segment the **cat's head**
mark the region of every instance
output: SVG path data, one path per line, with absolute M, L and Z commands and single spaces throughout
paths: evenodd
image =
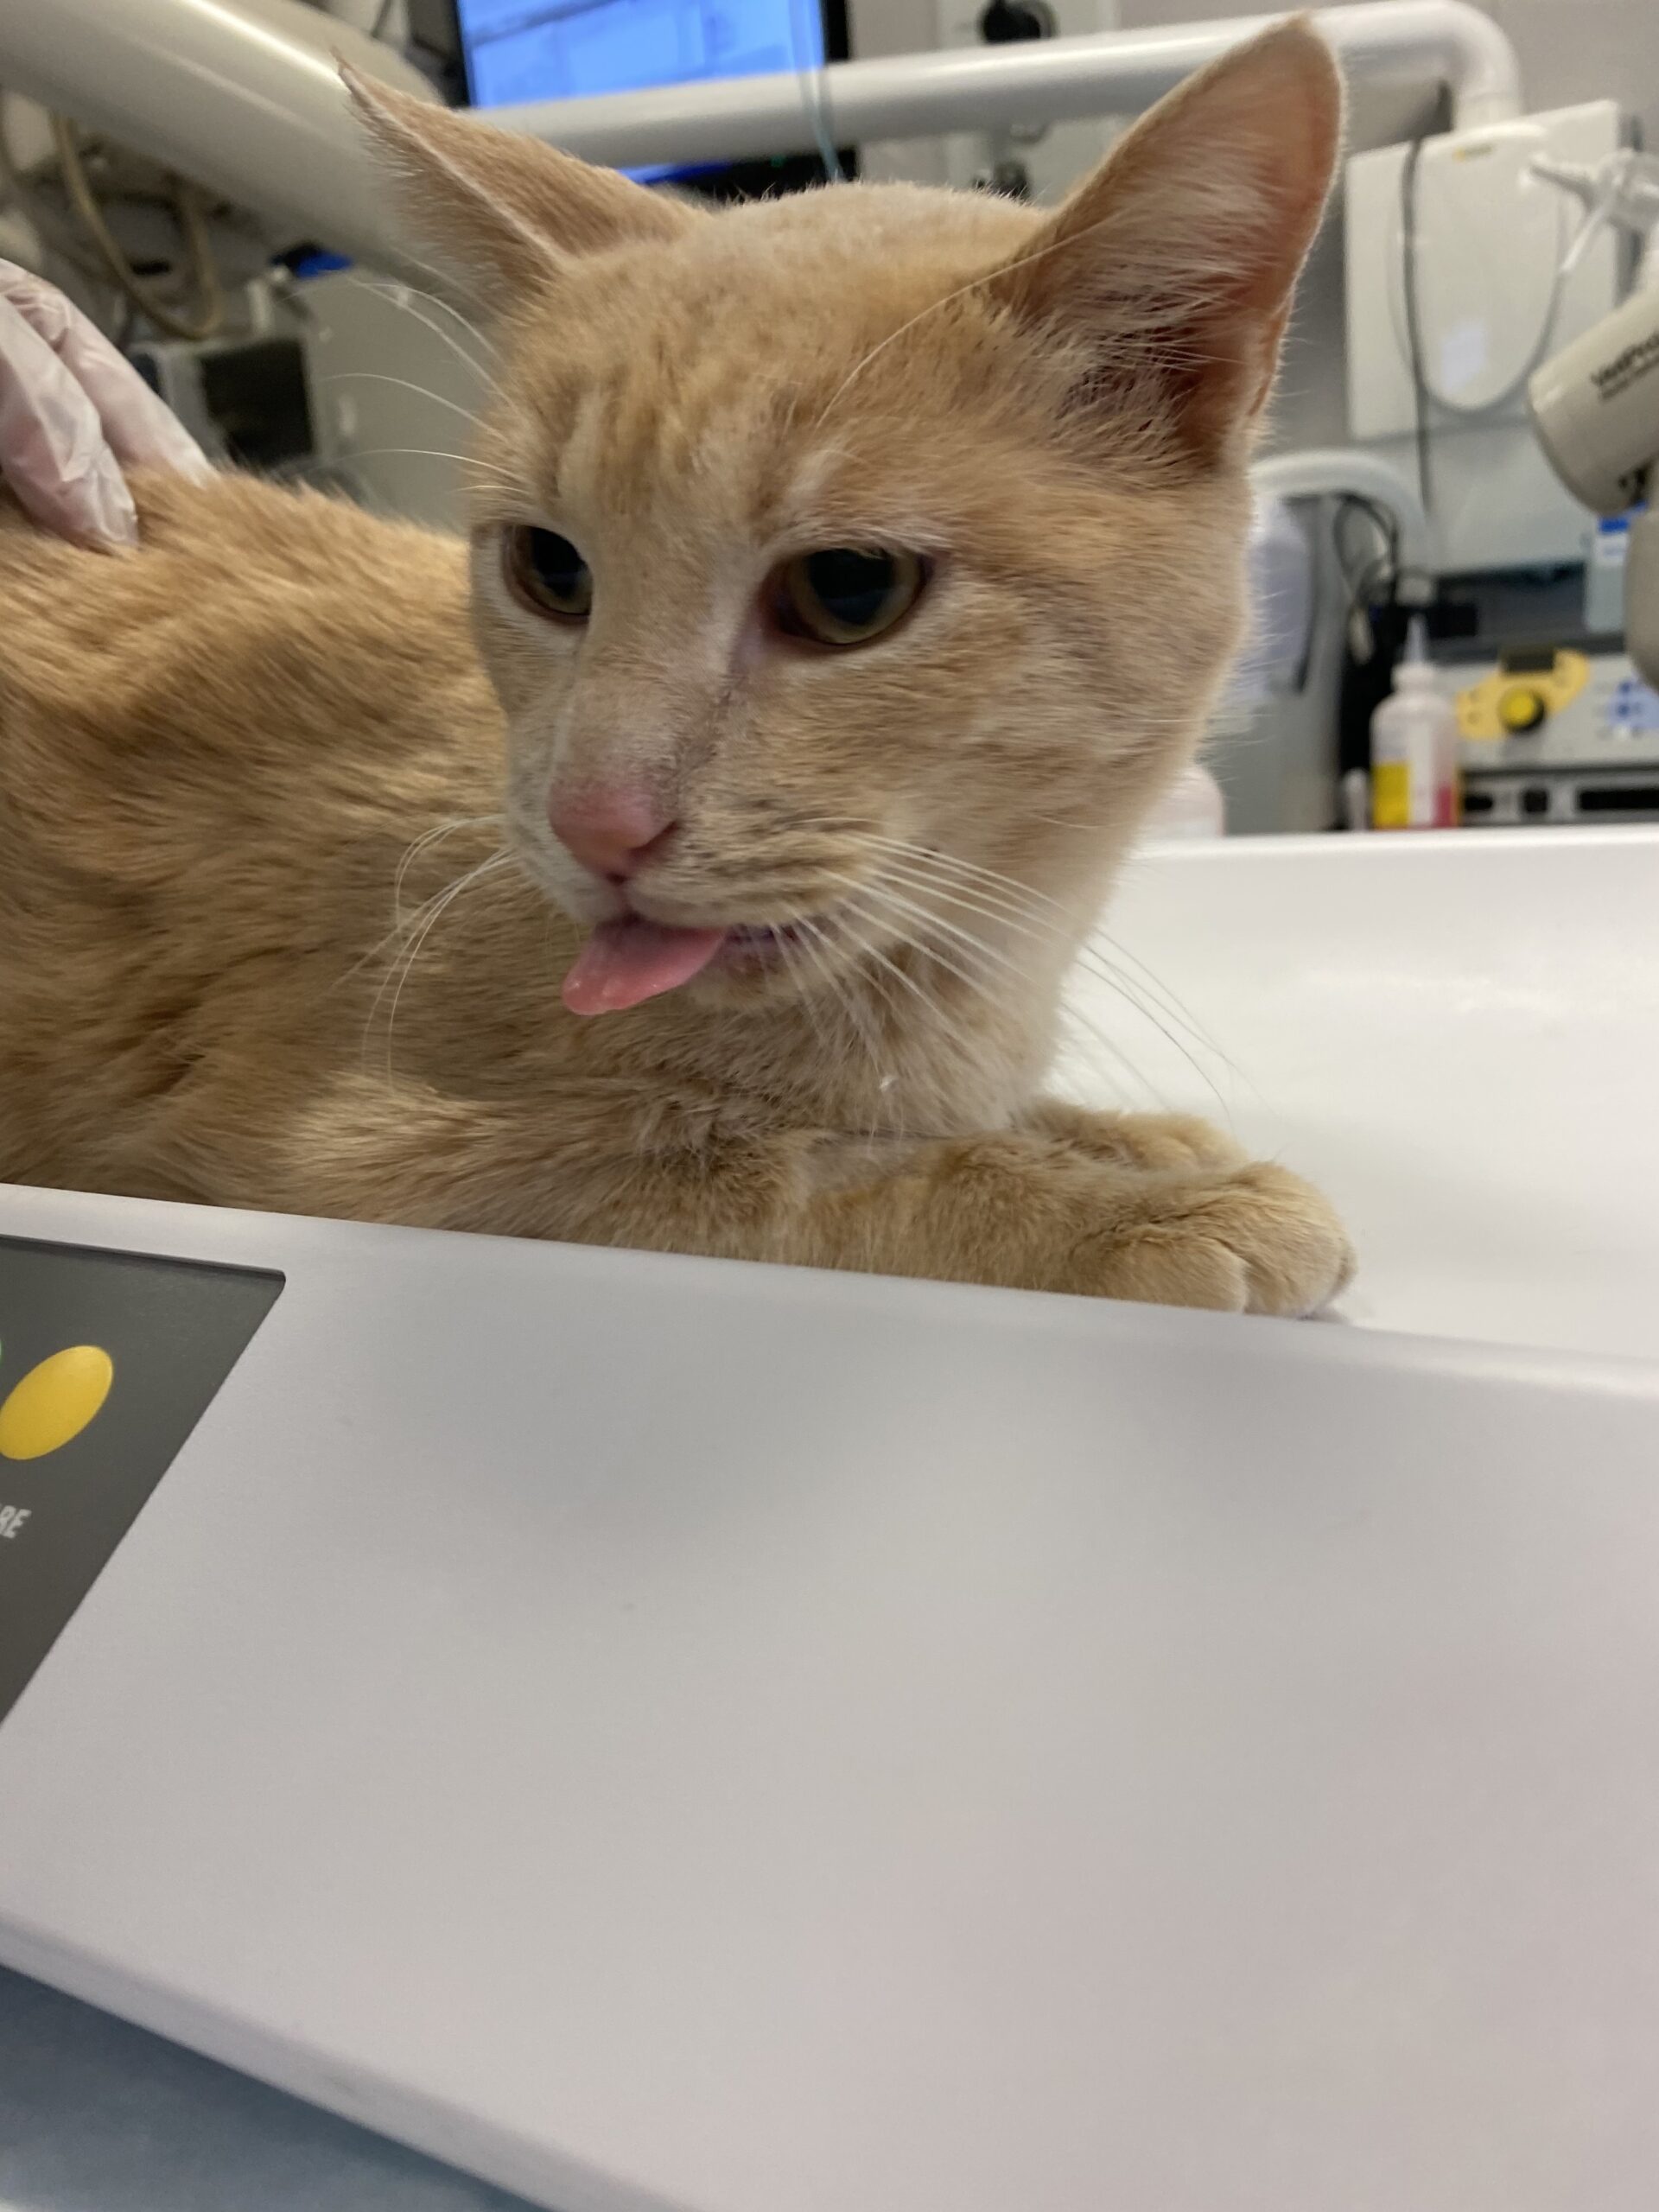
M 1031 960 L 1038 906 L 1080 930 L 1141 822 L 1185 760 L 1240 631 L 1249 447 L 1272 379 L 1294 279 L 1321 214 L 1339 134 L 1340 86 L 1327 49 L 1294 22 L 1236 50 L 1148 114 L 1056 212 L 905 186 L 843 186 L 712 213 L 474 120 L 355 85 L 357 102 L 399 175 L 411 220 L 489 317 L 496 379 L 472 490 L 476 632 L 510 729 L 509 821 L 520 850 L 554 898 L 595 931 L 566 989 L 579 1012 L 629 1004 L 683 983 L 723 1000 L 816 988 L 874 962 Z

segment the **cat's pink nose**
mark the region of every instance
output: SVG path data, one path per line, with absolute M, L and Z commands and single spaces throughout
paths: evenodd
M 599 789 L 567 795 L 550 793 L 547 817 L 556 836 L 582 865 L 614 882 L 628 879 L 662 846 L 675 827 L 672 818 L 650 795 L 639 789 Z

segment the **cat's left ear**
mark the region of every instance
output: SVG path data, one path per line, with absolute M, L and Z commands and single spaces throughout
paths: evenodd
M 580 257 L 638 243 L 671 241 L 703 218 L 698 210 L 526 136 L 496 130 L 467 115 L 391 90 L 348 68 L 341 71 L 354 106 L 395 181 L 409 225 L 466 287 L 505 300 L 545 283 Z
M 1073 372 L 1070 414 L 1139 431 L 1201 462 L 1219 461 L 1245 437 L 1269 393 L 1296 279 L 1321 219 L 1342 132 L 1342 83 L 1326 44 L 1302 17 L 1285 21 L 1188 79 L 1138 123 L 1065 202 L 1023 253 L 991 279 L 991 295 L 1057 346 Z

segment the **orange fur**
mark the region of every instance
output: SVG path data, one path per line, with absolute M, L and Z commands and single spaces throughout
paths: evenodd
M 709 217 L 472 121 L 355 88 L 421 230 L 493 297 L 499 379 L 478 452 L 472 547 L 252 481 L 138 482 L 144 550 L 105 559 L 0 522 L 0 1173 L 20 1179 L 200 1200 L 1290 1313 L 1319 1306 L 1346 1277 L 1347 1246 L 1325 1202 L 1283 1170 L 1250 1165 L 1200 1125 L 1082 1114 L 1042 1102 L 1062 979 L 1146 813 L 1184 762 L 1238 633 L 1248 446 L 1332 162 L 1340 101 L 1325 49 L 1293 24 L 1185 86 L 1055 214 L 901 187 L 846 187 Z M 830 915 L 827 937 L 768 963 L 721 967 L 632 1012 L 579 1022 L 559 1002 L 562 972 L 613 896 L 555 841 L 545 814 L 550 784 L 648 789 L 676 829 L 632 887 L 664 923 L 723 927 Z M 935 564 L 923 600 L 887 638 L 849 652 L 804 651 L 766 631 L 762 588 L 788 555 L 847 543 L 907 547 Z M 582 546 L 596 577 L 593 620 L 580 629 L 538 620 L 502 584 L 499 531 L 513 521 L 557 529 Z

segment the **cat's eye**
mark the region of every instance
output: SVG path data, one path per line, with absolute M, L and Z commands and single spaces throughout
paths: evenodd
M 774 618 L 785 633 L 830 646 L 845 647 L 868 643 L 892 629 L 914 605 L 927 580 L 927 564 L 913 552 L 836 547 L 798 556 L 786 563 L 777 575 L 772 602 Z
M 564 536 L 537 525 L 510 524 L 504 533 L 504 562 L 508 582 L 518 597 L 535 612 L 568 621 L 585 621 L 591 612 L 594 593 L 592 573 L 578 549 Z

